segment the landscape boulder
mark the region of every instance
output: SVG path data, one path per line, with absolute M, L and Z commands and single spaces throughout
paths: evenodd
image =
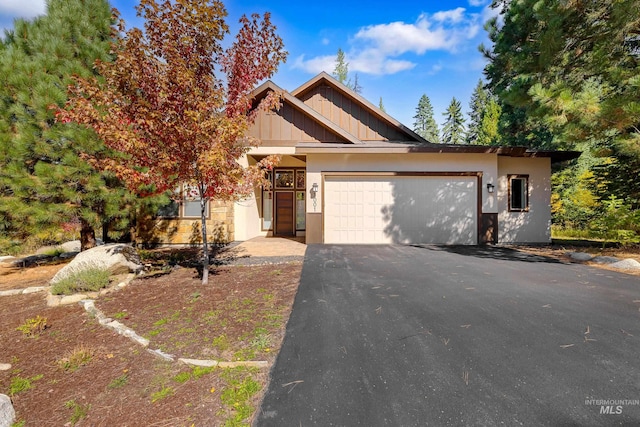
M 624 270 L 640 271 L 640 262 L 637 261 L 633 259 L 625 259 L 621 261 L 620 261 L 610 264 L 610 267 L 616 268 Z
M 123 274 L 132 272 L 135 273 L 142 271 L 143 267 L 136 249 L 129 245 L 123 244 L 109 244 L 107 245 L 98 246 L 80 253 L 67 265 L 60 270 L 57 273 L 50 282 L 52 285 L 64 279 L 86 270 L 97 269 L 108 270 L 111 275 Z
M 15 411 L 13 407 L 12 403 L 9 397 L 3 394 L 0 394 L 0 427 L 11 427 L 15 421 Z

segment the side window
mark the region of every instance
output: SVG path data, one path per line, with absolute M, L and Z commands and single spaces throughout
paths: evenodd
M 196 188 L 188 185 L 183 185 L 183 208 L 182 217 L 190 218 L 193 217 L 201 217 L 201 202 Z M 209 206 L 207 201 L 205 208 L 205 212 L 207 212 L 207 218 L 209 215 Z
M 158 208 L 157 215 L 158 217 L 167 218 L 174 218 L 179 216 L 179 203 L 175 200 L 170 200 L 168 204 L 165 205 Z
M 192 218 L 201 216 L 200 200 L 191 188 L 184 186 L 184 188 L 178 187 L 175 191 L 175 198 L 171 200 L 165 205 L 158 208 L 157 213 L 157 217 L 164 218 Z M 208 217 L 209 208 L 208 201 L 205 209 Z M 175 200 L 180 198 L 181 191 L 183 192 L 181 200 Z
M 509 175 L 509 211 L 529 211 L 529 205 L 528 190 L 529 186 L 528 183 L 529 179 L 528 175 Z
M 180 216 L 180 200 L 179 202 L 180 186 L 174 190 L 168 203 L 158 208 L 156 215 L 161 218 L 176 218 Z

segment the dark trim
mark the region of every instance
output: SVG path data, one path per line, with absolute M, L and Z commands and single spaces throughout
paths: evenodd
M 507 185 L 508 189 L 507 193 L 508 197 L 508 212 L 529 212 L 530 208 L 530 183 L 529 185 L 530 178 L 528 174 L 507 174 Z M 526 192 L 525 208 L 512 208 L 511 204 L 512 186 L 512 179 L 525 179 L 526 185 L 525 194 Z
M 438 144 L 427 143 L 423 144 L 416 144 L 411 141 L 399 141 L 395 142 L 383 141 L 367 141 L 362 144 L 318 143 L 299 142 L 296 146 L 296 154 L 311 154 L 320 153 L 335 154 L 358 153 L 384 154 L 391 153 L 450 153 L 473 154 L 495 154 L 499 156 L 516 157 L 549 158 L 553 164 L 578 158 L 582 152 L 576 151 L 531 150 L 526 147 L 507 147 L 493 146 Z

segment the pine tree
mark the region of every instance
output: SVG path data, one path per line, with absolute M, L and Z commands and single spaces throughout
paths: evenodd
M 466 141 L 470 144 L 487 145 L 498 145 L 501 141 L 498 125 L 501 113 L 501 108 L 495 98 L 488 89 L 484 87 L 482 80 L 479 80 L 471 98 L 469 115 L 470 121 L 467 131 Z
M 384 112 L 386 112 L 386 110 L 384 106 L 382 97 L 380 97 L 379 102 L 379 109 Z
M 345 53 L 339 48 L 336 55 L 335 67 L 334 70 L 333 75 L 338 81 L 346 86 L 357 94 L 361 94 L 363 89 L 359 82 L 359 77 L 357 73 L 355 74 L 353 83 L 348 76 L 349 72 L 349 65 L 346 61 Z
M 333 75 L 339 82 L 348 86 L 350 82 L 348 80 L 348 64 L 346 61 L 344 52 L 340 47 L 337 52 L 334 71 Z
M 442 142 L 446 144 L 463 144 L 465 141 L 465 135 L 464 118 L 461 111 L 461 104 L 454 96 L 451 102 L 445 113 L 442 114 L 446 117 L 442 133 Z
M 501 107 L 495 99 L 490 98 L 485 107 L 482 115 L 480 124 L 477 130 L 477 137 L 472 143 L 480 145 L 500 145 L 502 141 L 501 135 L 499 131 L 499 122 L 501 114 Z
M 51 105 L 63 106 L 66 100 L 66 90 L 72 75 L 88 76 L 93 74 L 93 64 L 96 59 L 109 60 L 109 41 L 112 35 L 112 19 L 110 6 L 106 0 L 50 0 L 46 14 L 32 21 L 16 20 L 14 29 L 6 35 L 0 55 L 0 234 L 6 238 L 4 244 L 30 240 L 34 244 L 49 243 L 65 237 L 64 232 L 79 229 L 83 250 L 95 245 L 94 227 L 125 229 L 130 219 L 128 207 L 134 204 L 132 198 L 111 172 L 99 173 L 80 155 L 85 151 L 99 157 L 107 154 L 103 145 L 93 132 L 74 125 L 56 123 Z
M 352 85 L 348 85 L 355 93 L 360 94 L 362 93 L 363 88 L 359 83 L 359 77 L 357 72 L 354 77 L 354 81 Z
M 432 143 L 439 143 L 439 133 L 438 126 L 433 115 L 433 108 L 427 95 L 423 94 L 419 101 L 416 111 L 414 126 L 414 131 L 428 141 Z
M 478 138 L 479 130 L 481 125 L 487 104 L 489 100 L 489 94 L 485 88 L 481 79 L 480 79 L 471 97 L 470 104 L 469 119 L 470 119 L 467 131 L 467 142 L 470 144 L 475 144 Z

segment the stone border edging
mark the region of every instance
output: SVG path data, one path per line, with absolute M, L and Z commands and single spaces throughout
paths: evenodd
M 39 286 L 37 287 L 30 287 L 22 289 L 13 289 L 0 291 L 0 296 L 7 296 L 14 295 L 27 294 L 39 292 L 47 290 L 49 288 L 46 286 Z
M 135 331 L 121 323 L 106 316 L 96 307 L 94 299 L 84 299 L 77 302 L 82 305 L 86 312 L 98 320 L 98 324 L 113 330 L 119 334 L 129 338 L 138 344 L 146 348 L 148 352 L 167 361 L 174 362 L 175 356 L 164 352 L 159 349 L 149 349 L 149 340 L 138 335 Z M 244 367 L 268 367 L 268 361 L 246 361 L 228 362 L 213 360 L 205 360 L 182 358 L 178 358 L 178 361 L 191 366 L 231 368 L 243 366 Z

